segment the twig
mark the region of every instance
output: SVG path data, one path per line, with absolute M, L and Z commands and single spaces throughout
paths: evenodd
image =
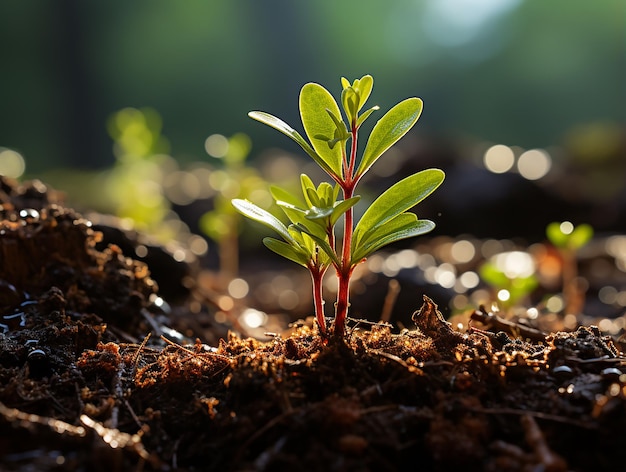
M 7 407 L 0 401 L 0 413 L 8 422 L 19 422 L 26 425 L 32 423 L 43 425 L 48 427 L 57 433 L 61 434 L 68 433 L 74 436 L 83 437 L 86 435 L 86 429 L 82 426 L 75 426 L 60 420 L 23 412 L 17 409 Z
M 124 449 L 128 448 L 137 453 L 142 460 L 152 460 L 154 464 L 155 459 L 145 449 L 141 441 L 141 432 L 134 434 L 130 434 L 122 432 L 114 428 L 107 428 L 100 423 L 94 420 L 83 413 L 80 417 L 81 423 L 87 427 L 92 429 L 101 437 L 103 441 L 113 449 L 121 448 Z
M 478 310 L 474 311 L 470 316 L 471 320 L 478 321 L 485 325 L 489 329 L 506 332 L 514 336 L 532 340 L 533 341 L 545 341 L 546 333 L 534 328 L 522 324 L 507 320 L 493 313 L 489 312 L 481 305 Z
M 514 415 L 526 415 L 545 420 L 568 424 L 585 429 L 594 430 L 598 429 L 598 426 L 587 422 L 574 420 L 564 416 L 555 415 L 541 412 L 524 410 L 519 410 L 511 408 L 468 408 L 471 411 L 479 413 L 501 415 L 505 414 Z
M 145 347 L 148 341 L 151 336 L 151 332 L 148 332 L 148 333 L 144 338 L 142 342 L 139 346 L 136 352 L 132 361 L 132 376 L 134 377 L 136 372 L 139 360 L 139 357 L 141 353 Z
M 387 293 L 385 297 L 381 313 L 380 320 L 381 322 L 388 323 L 391 317 L 392 312 L 401 289 L 400 283 L 395 279 L 389 280 Z
M 395 362 L 407 369 L 409 369 L 412 367 L 399 357 L 395 355 L 388 353 L 384 351 L 376 350 L 371 350 L 369 351 L 373 353 L 386 358 Z

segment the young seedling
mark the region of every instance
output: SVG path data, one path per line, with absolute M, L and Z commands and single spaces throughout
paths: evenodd
M 521 300 L 532 294 L 539 284 L 530 255 L 519 251 L 508 252 L 500 253 L 484 263 L 479 269 L 479 273 L 482 280 L 491 287 L 499 304 L 507 310 L 514 306 Z
M 237 276 L 239 269 L 238 255 L 239 251 L 238 240 L 241 216 L 231 205 L 232 198 L 244 198 L 262 189 L 266 193 L 267 183 L 256 169 L 246 163 L 252 144 L 250 139 L 246 134 L 237 133 L 227 139 L 223 137 L 225 146 L 219 153 L 209 154 L 215 163 L 215 168 L 211 174 L 211 185 L 216 191 L 213 201 L 213 209 L 202 215 L 199 221 L 199 228 L 218 245 L 219 263 L 219 280 L 224 286 Z
M 566 314 L 577 314 L 582 310 L 584 303 L 584 289 L 581 285 L 578 280 L 577 255 L 579 250 L 591 240 L 593 236 L 593 228 L 587 224 L 583 224 L 575 226 L 569 221 L 563 222 L 552 222 L 546 228 L 546 235 L 551 244 L 558 250 L 562 260 L 562 277 L 563 295 L 566 305 L 565 310 Z
M 305 84 L 300 91 L 299 106 L 303 127 L 308 140 L 282 120 L 264 112 L 254 111 L 249 113 L 250 117 L 274 128 L 294 140 L 328 175 L 335 183 L 322 182 L 317 188 L 308 176 L 301 175 L 303 199 L 283 189 L 272 187 L 272 195 L 291 223 L 288 227 L 268 212 L 245 200 L 235 199 L 233 204 L 242 214 L 275 230 L 284 241 L 265 237 L 264 244 L 275 252 L 307 268 L 312 276 L 316 319 L 322 336 L 328 335 L 323 308 L 322 279 L 328 267 L 333 266 L 338 280 L 337 300 L 335 306 L 334 335 L 341 339 L 344 335 L 349 303 L 350 280 L 356 266 L 377 250 L 391 243 L 431 231 L 435 225 L 432 221 L 419 219 L 409 210 L 433 192 L 444 181 L 444 172 L 438 169 L 428 169 L 409 176 L 390 187 L 369 206 L 355 226 L 353 207 L 361 198 L 354 193 L 362 177 L 382 155 L 414 126 L 422 111 L 422 101 L 418 98 L 409 98 L 392 107 L 374 126 L 368 138 L 362 156 L 358 156 L 359 132 L 363 123 L 379 107 L 375 106 L 361 112 L 373 88 L 373 79 L 369 74 L 351 82 L 342 77 L 341 101 L 344 116 L 332 95 L 321 85 L 314 83 Z M 343 236 L 337 241 L 334 228 L 339 220 L 343 221 Z

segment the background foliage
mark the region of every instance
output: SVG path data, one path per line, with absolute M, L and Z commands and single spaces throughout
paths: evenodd
M 314 81 L 340 89 L 337 76 L 356 77 L 368 73 L 378 78 L 377 103 L 385 109 L 401 98 L 417 95 L 424 99 L 426 109 L 419 129 L 451 136 L 471 135 L 485 140 L 529 147 L 551 146 L 578 125 L 601 121 L 624 123 L 626 6 L 622 0 L 603 0 L 591 3 L 583 0 L 400 0 L 392 2 L 318 0 L 314 2 L 227 0 L 173 2 L 164 0 L 114 1 L 104 2 L 69 0 L 57 2 L 31 0 L 0 3 L 0 69 L 0 146 L 18 150 L 27 159 L 27 172 L 33 174 L 56 167 L 101 168 L 114 164 L 110 140 L 104 125 L 111 114 L 125 107 L 152 107 L 163 116 L 165 134 L 173 144 L 176 158 L 190 160 L 202 155 L 204 138 L 215 131 L 227 135 L 242 131 L 250 136 L 257 151 L 275 143 L 272 137 L 244 117 L 249 109 L 264 109 L 297 123 L 297 109 L 292 99 L 305 82 Z

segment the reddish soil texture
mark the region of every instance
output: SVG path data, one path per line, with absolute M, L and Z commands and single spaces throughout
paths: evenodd
M 464 333 L 453 330 L 427 296 L 414 316 L 415 329 L 393 334 L 388 325 L 352 326 L 347 340 L 322 340 L 313 327 L 299 326 L 265 343 L 228 334 L 213 348 L 202 342 L 170 341 L 164 335 L 184 324 L 185 306 L 175 307 L 168 318 L 152 304 L 159 291 L 145 264 L 125 257 L 117 246 L 95 250 L 98 234 L 78 213 L 62 206 L 56 194 L 37 182 L 22 184 L 3 179 L 0 188 L 0 467 L 6 471 L 243 470 L 393 471 L 397 470 L 578 471 L 623 470 L 626 462 L 623 450 L 626 412 L 626 359 L 615 342 L 592 327 L 546 335 L 514 324 L 498 323 L 497 315 L 478 311 L 474 317 L 487 323 Z

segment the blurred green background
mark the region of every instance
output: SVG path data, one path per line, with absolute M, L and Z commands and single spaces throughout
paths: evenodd
M 437 0 L 351 1 L 317 0 L 312 2 L 224 0 L 174 2 L 165 0 L 113 1 L 65 0 L 61 1 L 27 0 L 0 3 L 0 146 L 16 150 L 25 157 L 30 176 L 55 167 L 100 168 L 114 164 L 106 123 L 111 114 L 124 107 L 152 107 L 161 114 L 173 156 L 183 161 L 203 158 L 205 138 L 210 134 L 244 132 L 251 137 L 256 151 L 280 142 L 276 136 L 245 117 L 250 109 L 266 110 L 294 124 L 298 123 L 296 97 L 303 83 L 316 80 L 338 94 L 340 75 L 352 78 L 368 73 L 377 80 L 373 100 L 385 109 L 407 96 L 420 96 L 426 104 L 418 129 L 451 137 L 468 135 L 484 140 L 528 147 L 542 147 L 558 144 L 573 127 L 595 121 L 624 123 L 626 96 L 626 5 L 623 0 L 590 2 L 583 0 Z
M 140 227 L 155 232 L 154 224 L 194 202 L 224 193 L 233 183 L 219 180 L 214 170 L 224 166 L 208 151 L 206 138 L 215 135 L 230 137 L 240 132 L 252 138 L 248 161 L 261 170 L 255 179 L 274 181 L 298 175 L 304 165 L 277 158 L 303 155 L 289 140 L 246 117 L 248 110 L 268 111 L 300 129 L 296 98 L 303 83 L 316 81 L 338 96 L 341 76 L 353 79 L 371 73 L 376 81 L 370 103 L 386 110 L 408 96 L 421 96 L 426 106 L 417 127 L 399 144 L 400 150 L 378 165 L 368 185 L 379 192 L 393 173 L 409 173 L 431 165 L 443 168 L 449 176 L 439 196 L 424 208 L 425 216 L 438 218 L 438 231 L 453 235 L 463 232 L 498 237 L 519 235 L 541 238 L 548 222 L 567 219 L 592 225 L 599 230 L 621 230 L 626 224 L 626 3 L 622 0 L 603 0 L 592 3 L 582 0 L 398 0 L 392 2 L 319 0 L 310 2 L 225 0 L 175 2 L 160 0 L 94 2 L 85 0 L 29 1 L 0 3 L 0 173 L 37 177 L 67 192 L 70 204 L 144 221 Z M 211 201 L 183 218 L 197 232 L 197 218 L 215 205 Z M 123 108 L 130 111 L 123 126 L 115 118 Z M 177 199 L 170 194 L 194 187 L 194 192 Z M 138 136 L 145 141 L 141 150 L 133 149 Z M 207 185 L 211 172 L 215 181 Z

